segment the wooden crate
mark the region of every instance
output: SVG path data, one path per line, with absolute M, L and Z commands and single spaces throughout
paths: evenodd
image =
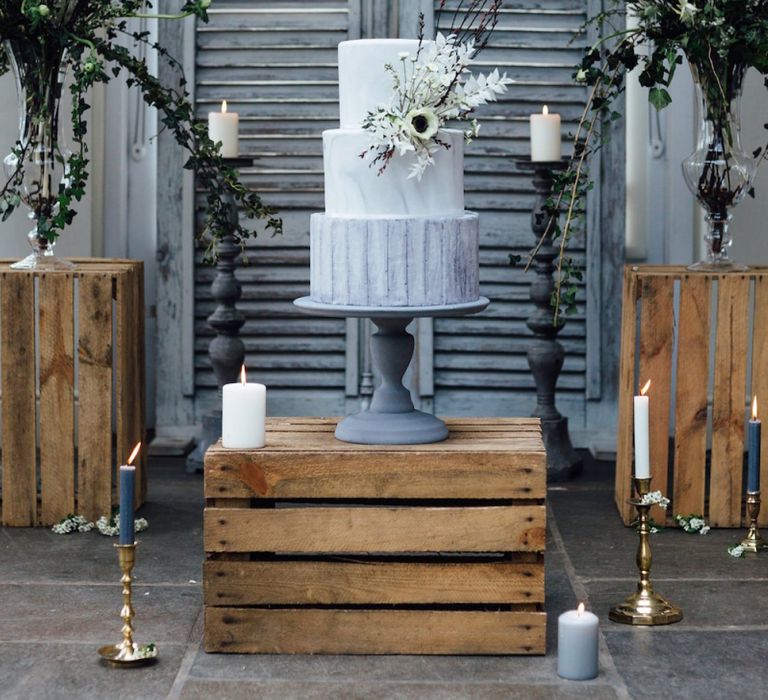
M 768 414 L 768 268 L 753 268 L 746 272 L 722 274 L 694 272 L 675 266 L 626 266 L 624 280 L 615 499 L 625 524 L 630 523 L 634 510 L 625 502 L 630 495 L 633 464 L 633 398 L 639 383 L 652 379 L 650 425 L 652 488 L 663 490 L 673 501 L 666 516 L 670 521 L 674 514 L 703 514 L 714 527 L 738 527 L 745 524 L 742 506 L 745 429 L 752 394 L 758 395 L 763 415 Z M 762 451 L 761 474 L 763 483 L 768 483 L 768 450 Z M 653 515 L 660 523 L 666 515 L 657 508 Z M 762 525 L 768 524 L 768 512 L 761 513 Z M 708 444 L 712 463 L 707 469 Z M 674 438 L 670 446 L 670 424 Z
M 126 459 L 133 445 L 145 436 L 143 263 L 135 260 L 75 259 L 74 271 L 34 272 L 11 270 L 9 260 L 0 261 L 0 376 L 2 395 L 2 524 L 13 526 L 51 525 L 72 512 L 94 519 L 109 513 L 116 497 L 116 465 Z M 138 458 L 136 504 L 142 504 L 146 490 L 146 474 L 142 456 Z
M 544 654 L 545 647 L 544 577 L 546 458 L 537 419 L 449 419 L 450 438 L 441 444 L 409 446 L 368 446 L 343 443 L 334 439 L 335 419 L 281 418 L 268 421 L 267 447 L 261 450 L 229 450 L 217 445 L 209 449 L 205 462 L 204 574 L 205 648 L 208 652 L 263 653 Z

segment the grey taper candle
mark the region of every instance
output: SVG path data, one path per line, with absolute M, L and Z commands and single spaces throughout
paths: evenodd
M 119 526 L 119 544 L 125 545 L 134 543 L 134 501 L 135 479 L 135 467 L 130 465 L 124 465 L 120 467 L 120 483 Z

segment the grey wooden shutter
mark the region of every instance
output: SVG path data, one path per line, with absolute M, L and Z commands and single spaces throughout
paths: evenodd
M 585 40 L 580 30 L 586 18 L 585 0 L 507 0 L 503 5 L 499 23 L 487 48 L 478 56 L 477 68 L 491 70 L 496 67 L 518 81 L 499 102 L 481 108 L 477 113 L 482 125 L 479 138 L 467 147 L 465 159 L 466 207 L 480 213 L 481 247 L 481 291 L 492 303 L 481 315 L 458 318 L 434 319 L 434 412 L 447 415 L 526 415 L 534 408 L 533 381 L 527 366 L 526 351 L 531 334 L 525 323 L 531 311 L 528 295 L 533 274 L 507 265 L 510 251 L 526 256 L 534 241 L 529 225 L 533 194 L 529 177 L 516 171 L 513 157 L 529 153 L 529 114 L 540 111 L 544 103 L 563 117 L 564 148 L 568 142 L 566 134 L 574 131 L 585 100 L 585 90 L 572 82 L 572 67 L 578 62 Z M 570 417 L 572 426 L 580 427 L 585 411 L 585 310 L 582 302 L 577 315 L 570 318 L 560 337 L 566 351 L 565 365 L 558 384 L 558 407 Z M 447 30 L 456 3 L 450 0 L 437 19 L 438 29 Z M 583 245 L 576 240 L 574 259 L 583 260 Z
M 345 411 L 346 324 L 344 320 L 316 318 L 299 313 L 291 302 L 309 291 L 309 215 L 324 208 L 321 131 L 338 126 L 337 43 L 359 35 L 359 16 L 356 3 L 336 0 L 216 0 L 208 24 L 198 23 L 196 33 L 195 98 L 200 119 L 218 108 L 223 98 L 240 114 L 241 152 L 259 157 L 255 167 L 242 170 L 243 179 L 282 212 L 285 233 L 277 238 L 261 233 L 248 246 L 250 264 L 237 271 L 244 293 L 238 306 L 248 317 L 242 332 L 250 378 L 268 385 L 271 414 L 338 415 Z M 205 320 L 213 308 L 208 287 L 216 271 L 203 264 L 198 253 L 195 269 L 195 304 L 196 411 L 199 416 L 216 401 L 215 378 L 206 355 L 211 332 Z M 198 216 L 203 200 L 198 199 Z

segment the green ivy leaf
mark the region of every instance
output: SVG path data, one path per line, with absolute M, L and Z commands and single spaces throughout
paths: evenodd
M 666 89 L 658 87 L 652 87 L 649 92 L 649 101 L 659 112 L 671 103 L 672 99 L 669 93 Z

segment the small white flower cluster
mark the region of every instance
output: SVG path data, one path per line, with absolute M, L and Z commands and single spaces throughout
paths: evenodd
M 496 100 L 513 81 L 496 69 L 488 74 L 473 75 L 468 69 L 476 52 L 473 41 L 460 43 L 454 33 L 447 37 L 439 33 L 433 43 L 425 44 L 421 41 L 415 56 L 406 51 L 399 54 L 400 66 L 387 65 L 386 69 L 393 78 L 394 92 L 390 105 L 381 105 L 374 111 L 368 113 L 361 126 L 371 134 L 371 144 L 360 156 L 368 159 L 371 166 L 377 165 L 381 175 L 395 154 L 402 156 L 410 152 L 416 153 L 416 160 L 409 172 L 409 177 L 420 180 L 427 167 L 434 163 L 433 154 L 441 147 L 449 149 L 450 145 L 440 140 L 438 131 L 450 120 L 466 120 L 476 107 Z M 479 125 L 474 118 L 464 132 L 467 143 L 478 134 Z
M 157 655 L 157 649 L 155 643 L 148 643 L 139 646 L 137 650 L 136 658 L 142 659 L 146 659 L 155 658 Z
M 74 532 L 88 532 L 94 528 L 94 523 L 87 520 L 84 516 L 80 515 L 69 514 L 64 518 L 52 527 L 52 532 L 59 534 L 68 534 Z
M 657 505 L 664 509 L 668 507 L 670 500 L 662 495 L 660 490 L 657 490 L 643 495 L 640 500 L 641 505 Z
M 740 545 L 733 545 L 729 546 L 727 551 L 732 557 L 736 558 L 740 558 L 744 557 L 745 553 L 744 546 Z
M 676 522 L 686 533 L 697 533 L 701 535 L 705 535 L 712 529 L 706 523 L 705 519 L 700 515 L 694 515 L 684 516 L 679 514 L 674 517 Z
M 96 528 L 100 534 L 108 536 L 117 536 L 119 533 L 119 514 L 117 511 L 111 516 L 102 516 L 95 523 L 87 520 L 84 516 L 71 514 L 67 516 L 52 527 L 52 531 L 57 534 L 66 534 L 74 532 L 88 532 Z M 136 533 L 148 529 L 148 521 L 144 518 L 139 518 L 134 521 L 134 526 Z
M 107 536 L 115 536 L 119 535 L 119 514 L 117 513 L 109 518 L 106 516 L 101 516 L 96 523 L 96 527 L 100 534 Z M 148 521 L 143 518 L 139 518 L 134 521 L 134 526 L 135 532 L 140 532 L 148 528 Z

